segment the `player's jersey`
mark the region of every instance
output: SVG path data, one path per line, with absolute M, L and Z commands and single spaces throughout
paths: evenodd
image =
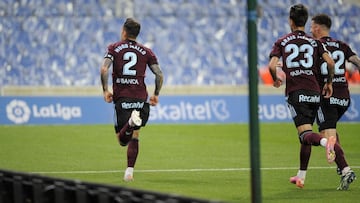
M 290 92 L 301 90 L 307 90 L 314 91 L 320 93 L 320 87 L 317 80 L 318 69 L 320 62 L 320 58 L 326 50 L 324 46 L 318 41 L 313 38 L 302 31 L 295 31 L 278 39 L 274 44 L 272 50 L 270 54 L 270 58 L 274 56 L 282 58 L 283 64 L 282 70 L 286 73 L 286 84 L 285 95 L 288 96 Z
M 113 83 L 113 98 L 114 102 L 121 98 L 131 98 L 140 99 L 145 101 L 147 99 L 148 95 L 145 82 L 145 74 L 147 66 L 154 64 L 158 64 L 157 59 L 155 55 L 150 49 L 135 41 L 126 40 L 115 43 L 109 45 L 107 55 L 106 53 L 105 58 L 110 58 L 113 62 L 113 71 L 112 75 Z
M 347 44 L 341 41 L 334 39 L 330 37 L 324 37 L 319 40 L 326 46 L 326 49 L 330 52 L 332 57 L 335 62 L 334 76 L 333 81 L 333 93 L 332 97 L 337 98 L 349 98 L 348 83 L 345 76 L 346 71 L 345 66 L 345 61 L 355 54 Z M 319 81 L 320 85 L 324 85 L 328 74 L 326 61 L 325 63 L 323 60 L 320 69 L 320 76 Z

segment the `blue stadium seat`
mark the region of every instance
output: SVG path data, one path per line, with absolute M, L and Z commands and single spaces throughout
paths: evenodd
M 0 86 L 9 85 L 45 85 L 49 86 L 92 85 L 99 85 L 98 70 L 104 53 L 108 44 L 119 40 L 121 27 L 126 17 L 132 13 L 142 24 L 142 31 L 139 36 L 138 41 L 151 47 L 156 54 L 166 76 L 165 84 L 174 85 L 192 84 L 197 85 L 220 84 L 244 84 L 248 83 L 247 50 L 247 36 L 246 1 L 220 0 L 135 0 L 131 2 L 116 0 L 105 1 L 101 0 L 25 0 L 21 1 L 4 0 L 0 1 L 0 65 L 5 68 L 0 70 Z M 299 2 L 309 5 L 316 5 L 309 8 L 311 14 L 324 12 L 333 16 L 333 31 L 331 35 L 348 42 L 356 52 L 360 44 L 360 23 L 359 19 L 360 7 L 337 0 L 290 0 L 257 0 L 263 11 L 258 20 L 258 63 L 260 68 L 268 64 L 268 54 L 276 38 L 290 31 L 287 20 L 288 10 L 291 5 Z M 118 6 L 133 3 L 133 7 L 129 9 Z M 153 85 L 154 79 L 150 78 L 148 82 Z M 309 23 L 305 29 L 309 30 Z

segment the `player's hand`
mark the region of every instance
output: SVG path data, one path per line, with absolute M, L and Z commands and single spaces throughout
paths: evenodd
M 328 98 L 327 99 L 331 97 L 333 93 L 333 90 L 332 83 L 325 83 L 324 87 L 323 88 L 322 93 L 324 96 L 324 98 Z
M 286 79 L 286 75 L 284 71 L 281 69 L 282 63 L 280 62 L 278 62 L 276 69 L 276 79 L 273 84 L 274 87 L 279 88 L 283 83 Z
M 108 91 L 104 91 L 103 96 L 104 94 L 104 99 L 107 103 L 111 103 L 113 101 L 113 97 L 112 93 Z
M 152 95 L 149 100 L 149 104 L 152 106 L 156 106 L 157 105 L 159 100 L 158 97 L 159 96 L 153 95 Z
M 277 78 L 275 82 L 274 80 L 273 86 L 277 88 L 278 88 L 282 85 L 283 81 L 281 79 Z

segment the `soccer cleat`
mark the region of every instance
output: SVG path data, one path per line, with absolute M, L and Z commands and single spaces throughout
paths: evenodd
M 136 110 L 133 110 L 130 117 L 129 121 L 129 125 L 132 127 L 136 126 L 140 126 L 142 123 L 142 119 L 140 117 L 140 112 Z
M 334 136 L 330 136 L 327 140 L 326 151 L 327 159 L 328 163 L 333 163 L 335 160 L 336 155 L 335 153 L 334 146 L 336 142 L 336 137 Z
M 354 172 L 351 170 L 349 170 L 346 174 L 341 176 L 340 184 L 338 188 L 336 189 L 339 190 L 348 190 L 350 184 L 355 180 L 356 180 L 356 176 Z
M 122 179 L 126 182 L 130 182 L 134 180 L 133 175 L 133 168 L 129 167 L 125 170 L 124 178 Z
M 304 179 L 301 178 L 297 176 L 292 176 L 294 177 L 290 177 L 290 183 L 295 184 L 296 184 L 297 187 L 302 188 L 304 187 Z

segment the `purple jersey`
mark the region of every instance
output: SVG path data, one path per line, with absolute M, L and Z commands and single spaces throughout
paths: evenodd
M 334 76 L 333 81 L 333 93 L 332 97 L 339 98 L 350 98 L 348 87 L 348 83 L 345 76 L 346 69 L 345 68 L 345 61 L 355 54 L 347 44 L 341 41 L 334 39 L 330 37 L 324 37 L 319 40 L 326 46 L 326 49 L 330 52 L 332 57 L 335 62 Z M 326 62 L 323 62 L 321 66 L 320 73 L 321 73 L 319 81 L 321 86 L 326 82 L 327 74 L 328 76 L 327 66 Z
M 137 99 L 146 100 L 148 96 L 145 81 L 144 83 L 146 68 L 153 64 L 158 64 L 157 59 L 155 55 L 150 49 L 135 41 L 127 40 L 126 40 L 115 43 L 108 45 L 108 51 L 104 58 L 110 58 L 113 62 L 113 71 L 112 75 L 113 83 L 113 98 L 115 102 L 120 98 L 133 98 Z
M 318 41 L 313 38 L 302 31 L 295 31 L 278 39 L 274 44 L 272 50 L 270 54 L 270 58 L 274 56 L 282 58 L 283 64 L 282 70 L 286 73 L 286 85 L 285 94 L 288 95 L 293 91 L 304 90 L 309 90 L 314 91 L 320 93 L 320 88 L 317 79 L 318 72 L 318 68 L 320 63 L 320 58 L 326 50 L 324 46 Z

